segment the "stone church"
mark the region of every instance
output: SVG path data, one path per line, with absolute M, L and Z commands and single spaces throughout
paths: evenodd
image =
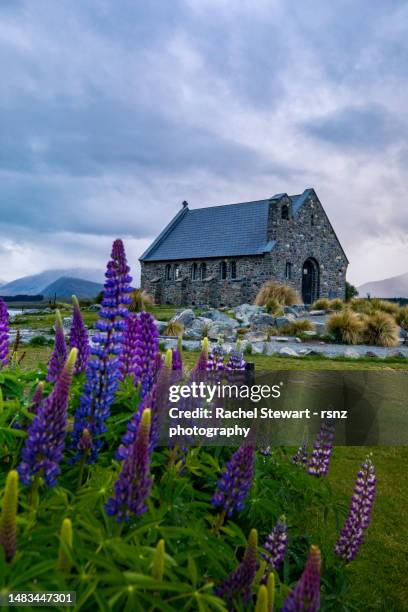
M 344 298 L 348 260 L 331 224 L 315 191 L 309 188 L 299 195 L 278 194 L 268 199 L 249 202 L 195 209 L 190 209 L 187 202 L 183 202 L 181 209 L 141 257 L 141 287 L 152 295 L 158 304 L 168 303 L 179 305 L 233 306 L 252 302 L 263 283 L 271 279 L 290 285 L 298 291 L 306 305 L 321 297 Z

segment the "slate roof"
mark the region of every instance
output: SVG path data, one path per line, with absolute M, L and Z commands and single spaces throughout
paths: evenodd
M 271 200 L 278 202 L 285 194 L 277 194 L 271 198 L 263 200 L 196 209 L 190 209 L 185 205 L 139 259 L 143 261 L 160 261 L 253 255 L 257 255 L 269 252 L 275 247 L 275 240 L 267 241 L 267 228 L 269 204 Z M 312 190 L 307 188 L 301 195 L 290 196 L 292 202 L 293 214 L 296 215 Z

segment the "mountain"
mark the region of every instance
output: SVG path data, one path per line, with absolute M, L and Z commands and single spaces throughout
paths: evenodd
M 369 293 L 371 297 L 386 298 L 400 297 L 404 298 L 408 298 L 408 273 L 406 273 L 401 275 L 384 279 L 379 281 L 368 282 L 358 287 L 360 297 L 364 297 Z
M 103 273 L 99 270 L 88 268 L 73 268 L 69 269 L 55 269 L 47 270 L 38 274 L 22 277 L 0 286 L 0 293 L 3 295 L 8 295 L 29 294 L 27 295 L 43 294 L 45 289 L 51 284 L 62 277 L 81 279 L 93 282 L 103 282 Z
M 70 298 L 73 294 L 78 297 L 82 297 L 94 298 L 103 288 L 102 284 L 82 279 L 71 277 L 63 276 L 51 283 L 40 292 L 45 298 L 54 297 L 55 294 L 60 298 Z

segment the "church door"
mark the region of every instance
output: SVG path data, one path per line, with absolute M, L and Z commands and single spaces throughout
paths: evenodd
M 311 304 L 319 297 L 320 289 L 320 275 L 318 262 L 312 258 L 308 258 L 304 263 L 302 267 L 302 299 L 305 304 Z

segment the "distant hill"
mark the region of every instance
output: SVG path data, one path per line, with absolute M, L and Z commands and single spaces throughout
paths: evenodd
M 388 298 L 396 298 L 400 297 L 404 298 L 408 298 L 408 273 L 406 273 L 401 275 L 377 281 L 368 282 L 358 287 L 359 295 L 360 297 L 364 297 L 369 293 L 371 297 Z
M 69 269 L 57 269 L 47 270 L 38 274 L 22 277 L 2 285 L 0 288 L 0 294 L 6 295 L 29 294 L 44 294 L 44 290 L 52 283 L 63 277 L 68 278 L 82 279 L 85 281 L 90 281 L 95 283 L 99 282 L 103 282 L 103 273 L 99 270 L 84 268 L 73 268 Z
M 102 284 L 82 279 L 72 277 L 62 276 L 43 289 L 42 293 L 46 299 L 55 295 L 60 298 L 70 298 L 73 294 L 79 297 L 83 297 L 94 298 L 103 288 Z

